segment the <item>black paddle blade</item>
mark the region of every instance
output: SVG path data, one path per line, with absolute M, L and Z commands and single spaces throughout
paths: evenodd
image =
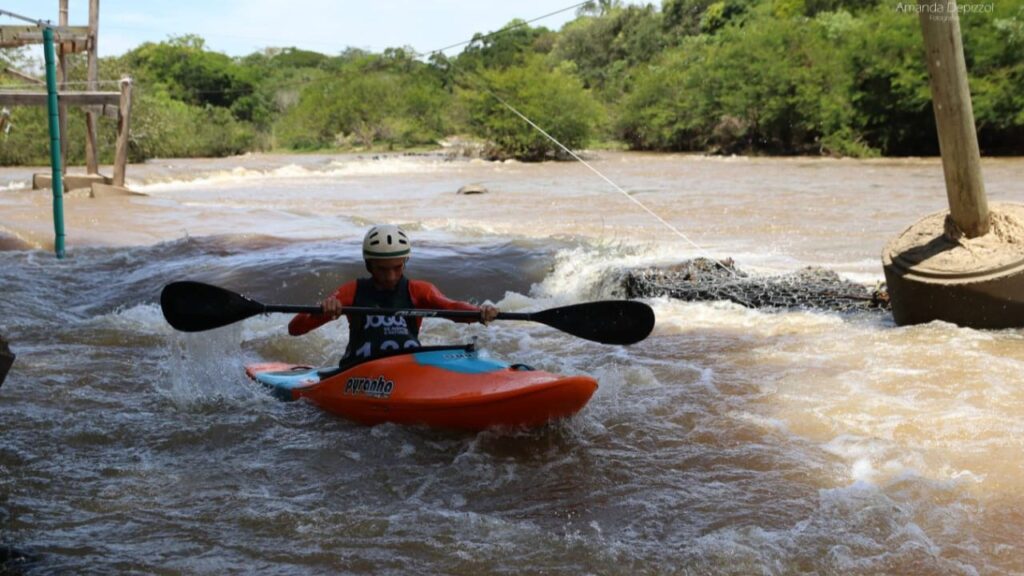
M 641 302 L 624 300 L 610 300 L 584 303 L 546 310 L 530 314 L 532 319 L 575 336 L 600 343 L 627 345 L 644 340 L 652 332 L 655 322 L 654 311 L 647 305 Z
M 264 305 L 243 296 L 215 286 L 193 281 L 177 281 L 165 286 L 161 294 L 161 307 L 166 320 L 175 329 L 187 332 L 197 332 L 225 326 L 263 312 Z

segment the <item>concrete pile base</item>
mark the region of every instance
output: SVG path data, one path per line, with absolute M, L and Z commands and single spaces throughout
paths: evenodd
M 1012 204 L 997 204 L 990 207 L 990 232 L 984 236 L 969 239 L 962 236 L 945 211 L 929 215 L 906 230 L 886 246 L 882 256 L 884 270 L 894 318 L 898 325 L 907 325 L 940 320 L 967 327 L 990 329 L 1024 327 L 1024 206 Z
M 145 194 L 133 191 L 123 186 L 113 186 L 111 178 L 98 174 L 68 174 L 63 177 L 65 194 L 80 191 L 87 191 L 90 198 L 103 198 L 117 196 L 144 196 Z M 33 174 L 32 189 L 48 189 L 52 187 L 52 175 L 44 173 Z
M 112 184 L 112 179 L 99 174 L 66 174 L 63 179 L 65 193 L 75 190 L 82 189 L 90 189 L 93 183 Z M 33 189 L 51 189 L 53 183 L 52 174 L 46 173 L 37 173 L 33 175 L 32 184 Z

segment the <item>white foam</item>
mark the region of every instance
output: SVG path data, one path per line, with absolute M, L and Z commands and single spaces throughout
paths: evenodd
M 299 178 L 315 176 L 318 172 L 292 164 L 285 166 L 268 170 L 251 169 L 240 167 L 228 170 L 217 171 L 185 179 L 171 179 L 153 182 L 131 184 L 134 190 L 148 194 L 215 187 L 231 184 L 248 183 L 255 180 L 267 180 L 289 178 Z
M 356 161 L 344 160 L 335 160 L 330 163 L 332 175 L 384 175 L 431 172 L 436 172 L 450 170 L 458 167 L 458 163 L 448 163 L 436 158 L 404 158 L 387 157 L 375 160 L 360 160 Z
M 16 180 L 14 181 L 8 182 L 0 185 L 0 191 L 8 191 L 25 190 L 29 188 L 29 183 L 23 180 Z
M 200 189 L 230 187 L 237 185 L 249 185 L 255 181 L 337 179 L 346 177 L 405 174 L 442 171 L 451 168 L 437 159 L 418 159 L 386 157 L 378 160 L 357 159 L 353 160 L 335 160 L 324 166 L 311 167 L 289 164 L 275 168 L 257 169 L 242 167 L 199 174 L 189 178 L 172 178 L 155 181 L 130 183 L 134 190 L 148 194 Z
M 598 243 L 559 250 L 556 254 L 553 271 L 540 283 L 534 286 L 533 295 L 563 302 L 597 299 L 614 296 L 619 287 L 605 284 L 616 270 L 655 265 L 660 263 L 675 262 L 686 256 L 665 246 L 653 244 L 628 244 L 620 242 Z
M 93 324 L 118 331 L 135 333 L 169 335 L 174 332 L 173 328 L 168 324 L 159 305 L 152 302 L 152 304 L 143 304 L 126 308 L 120 308 L 109 313 L 94 317 L 88 321 Z
M 186 410 L 229 401 L 233 403 L 269 402 L 273 399 L 257 387 L 250 384 L 244 375 L 245 358 L 239 348 L 241 328 L 237 324 L 198 333 L 173 332 L 169 340 L 169 350 L 164 366 L 164 377 L 158 381 L 158 392 L 171 402 L 177 408 Z

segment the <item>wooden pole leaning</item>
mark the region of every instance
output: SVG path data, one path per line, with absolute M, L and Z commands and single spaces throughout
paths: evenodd
M 61 145 L 61 156 L 62 176 L 67 174 L 68 139 L 67 136 L 68 106 L 64 103 L 59 101 L 59 116 L 60 132 L 62 136 Z M 68 72 L 68 62 L 65 50 L 65 43 L 62 41 L 56 45 L 57 50 L 58 68 L 60 79 L 58 91 L 63 94 L 67 90 Z M 59 7 L 59 26 L 65 29 L 68 25 L 68 0 L 60 0 Z
M 99 11 L 99 0 L 90 0 L 89 7 L 89 20 L 87 46 L 88 63 L 87 68 L 87 90 L 94 92 L 98 90 L 98 33 Z M 85 149 L 87 174 L 94 175 L 99 173 L 97 145 L 97 113 L 91 109 L 86 111 L 86 138 Z
M 953 9 L 940 14 L 921 10 L 919 16 L 926 52 L 932 98 L 951 216 L 958 228 L 969 238 L 986 235 L 989 228 L 989 214 L 981 170 L 979 146 L 974 119 L 958 14 L 954 0 L 948 3 Z
M 132 92 L 132 79 L 128 77 L 123 77 L 120 82 L 121 94 L 118 119 L 118 132 L 116 146 L 112 185 L 118 187 L 124 187 L 128 150 Z
M 974 121 L 959 23 L 959 9 L 955 0 L 918 0 L 917 7 L 924 43 L 949 209 L 929 215 L 909 227 L 887 245 L 881 256 L 895 322 L 901 326 L 940 320 L 971 328 L 1016 328 L 1024 326 L 1024 232 L 1024 205 L 1004 203 L 988 205 L 983 184 L 978 140 Z

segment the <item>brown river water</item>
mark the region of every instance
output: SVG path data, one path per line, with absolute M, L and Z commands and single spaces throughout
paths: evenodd
M 1024 330 L 976 331 L 942 323 L 897 328 L 888 314 L 750 310 L 724 302 L 692 303 L 650 298 L 658 320 L 652 337 L 628 348 L 586 342 L 538 324 L 500 322 L 488 327 L 427 320 L 425 344 L 477 341 L 492 356 L 556 372 L 592 374 L 601 387 L 580 415 L 536 430 L 440 431 L 417 427 L 354 425 L 307 404 L 278 402 L 242 375 L 244 363 L 275 360 L 328 365 L 343 351 L 347 332 L 339 322 L 299 338 L 286 335 L 287 316 L 267 315 L 203 334 L 178 334 L 165 323 L 157 303 L 163 284 L 185 278 L 211 282 L 274 303 L 310 304 L 361 270 L 358 242 L 370 222 L 405 224 L 416 244 L 409 275 L 433 281 L 450 296 L 522 311 L 616 296 L 615 272 L 628 267 L 671 263 L 697 256 L 733 257 L 739 267 L 768 276 L 818 264 L 868 286 L 882 280 L 880 250 L 907 226 L 947 204 L 938 159 L 868 160 L 722 158 L 593 152 L 588 161 L 688 237 L 682 239 L 577 162 L 533 164 L 448 160 L 440 156 L 251 156 L 214 160 L 160 160 L 129 168 L 129 185 L 145 197 L 90 199 L 73 192 L 66 200 L 68 258 L 53 258 L 50 193 L 26 189 L 30 169 L 0 169 L 0 332 L 19 356 L 0 394 L 0 574 L 496 574 L 1023 574 L 1024 560 Z M 989 200 L 1024 203 L 1024 159 L 997 159 L 983 163 Z M 468 182 L 488 186 L 486 195 L 455 195 Z

